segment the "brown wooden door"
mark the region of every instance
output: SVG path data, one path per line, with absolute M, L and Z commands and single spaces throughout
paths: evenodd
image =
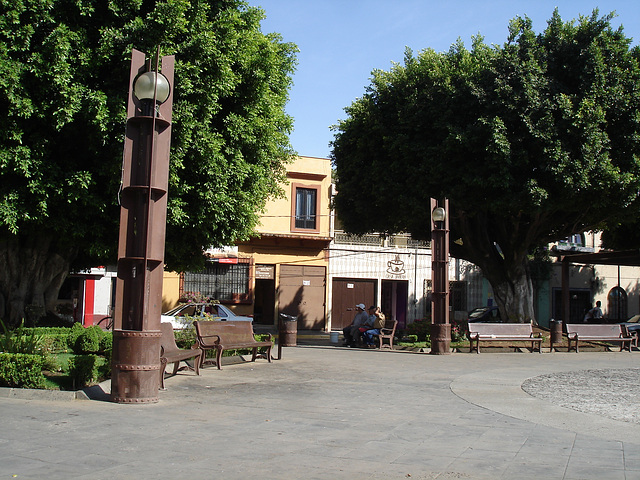
M 281 265 L 280 270 L 280 281 L 278 293 L 279 312 L 291 315 L 298 316 L 298 329 L 320 330 L 324 329 L 326 321 L 325 316 L 325 287 L 326 271 L 325 267 L 314 266 Z
M 366 308 L 376 303 L 376 280 L 372 279 L 334 279 L 332 283 L 332 297 L 331 330 L 341 330 L 351 323 L 356 313 L 356 305 L 361 303 L 365 304 Z

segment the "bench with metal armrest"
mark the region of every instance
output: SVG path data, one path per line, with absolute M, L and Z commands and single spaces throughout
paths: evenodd
M 533 331 L 532 323 L 469 323 L 469 332 L 468 337 L 470 341 L 470 352 L 475 351 L 480 353 L 480 341 L 487 342 L 530 342 L 532 351 L 536 351 L 541 352 L 541 346 L 543 339 L 539 333 L 536 337 Z
M 266 359 L 271 362 L 272 334 L 269 334 L 268 340 L 255 340 L 252 322 L 242 321 L 195 321 L 194 324 L 196 331 L 198 347 L 204 352 L 201 357 L 200 366 L 204 364 L 206 350 L 216 350 L 216 360 L 217 368 L 221 370 L 221 361 L 222 355 L 225 350 L 236 349 L 247 349 L 252 351 L 252 361 L 256 360 L 258 353 L 258 348 L 266 347 Z

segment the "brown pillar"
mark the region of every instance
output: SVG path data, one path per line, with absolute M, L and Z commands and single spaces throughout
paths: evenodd
M 562 259 L 562 273 L 561 277 L 562 297 L 562 320 L 565 325 L 570 322 L 570 262 L 568 257 L 564 256 Z
M 451 329 L 449 321 L 449 278 L 448 274 L 449 262 L 449 203 L 447 198 L 440 202 L 435 199 L 431 199 L 431 210 L 432 214 L 431 221 L 432 281 L 432 315 L 431 338 L 431 354 L 450 354 Z M 433 218 L 433 213 L 436 208 L 444 208 L 444 219 L 440 221 Z
M 134 83 L 141 74 L 152 70 L 150 62 L 146 61 L 144 53 L 133 49 L 131 64 L 121 190 L 120 195 L 121 209 L 113 341 L 111 395 L 113 401 L 121 403 L 154 402 L 158 400 L 160 360 L 160 319 L 162 304 L 162 287 L 164 263 L 164 253 L 173 89 L 164 103 L 156 102 L 158 92 L 154 89 L 153 99 L 138 99 L 134 91 Z M 174 56 L 162 57 L 162 74 L 173 86 Z M 159 71 L 157 55 L 155 72 Z

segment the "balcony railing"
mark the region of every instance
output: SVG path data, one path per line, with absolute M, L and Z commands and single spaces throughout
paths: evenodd
M 383 246 L 407 248 L 429 248 L 431 242 L 420 240 L 413 240 L 410 235 L 403 234 L 389 236 L 385 244 L 385 236 L 380 234 L 353 235 L 340 231 L 336 231 L 334 237 L 334 242 L 337 244 L 364 245 L 375 246 Z

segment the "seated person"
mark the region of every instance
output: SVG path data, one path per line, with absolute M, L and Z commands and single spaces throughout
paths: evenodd
M 379 307 L 372 306 L 370 309 L 371 314 L 370 315 L 369 320 L 371 324 L 371 328 L 363 332 L 363 340 L 366 346 L 374 346 L 374 337 L 380 334 L 382 328 L 384 328 L 386 317 L 381 311 Z

